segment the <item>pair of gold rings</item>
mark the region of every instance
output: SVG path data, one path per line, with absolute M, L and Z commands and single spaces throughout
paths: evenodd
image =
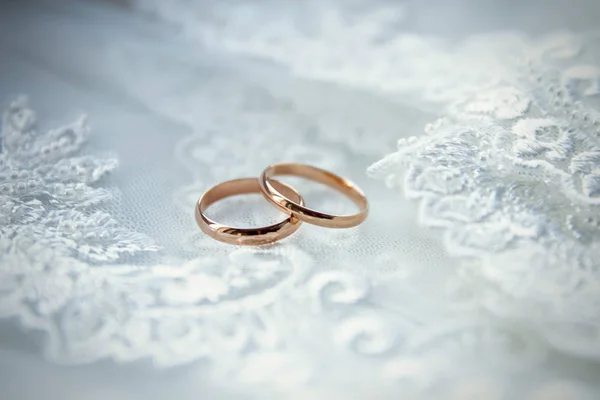
M 213 238 L 222 242 L 239 245 L 262 245 L 275 242 L 289 236 L 297 230 L 303 222 L 330 228 L 347 228 L 355 226 L 363 222 L 368 215 L 368 202 L 362 191 L 354 184 L 348 180 L 322 169 L 304 164 L 292 163 L 270 165 L 266 168 L 258 178 L 245 178 L 228 181 L 219 184 L 206 191 L 198 201 L 195 208 L 195 218 L 202 231 Z M 286 220 L 270 226 L 255 228 L 236 228 L 223 225 L 212 220 L 205 215 L 207 208 L 219 200 L 231 196 L 251 193 L 262 193 L 268 201 L 289 216 Z M 274 176 L 287 176 L 301 177 L 324 184 L 336 190 L 351 199 L 359 208 L 359 212 L 352 215 L 332 215 L 313 210 L 305 206 L 303 198 L 295 189 L 288 185 L 273 179 Z

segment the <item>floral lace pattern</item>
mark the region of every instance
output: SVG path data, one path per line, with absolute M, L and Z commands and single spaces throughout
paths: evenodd
M 102 205 L 114 200 L 116 189 L 106 189 L 106 176 L 116 170 L 117 161 L 84 152 L 88 126 L 82 121 L 44 134 L 37 132 L 34 112 L 20 99 L 5 113 L 0 171 L 0 316 L 18 318 L 26 328 L 46 333 L 44 352 L 55 363 L 77 364 L 109 359 L 121 364 L 148 360 L 160 368 L 202 365 L 200 376 L 224 385 L 249 388 L 260 397 L 333 398 L 344 395 L 359 398 L 473 398 L 588 399 L 598 388 L 593 372 L 581 373 L 598 360 L 598 213 L 600 186 L 597 98 L 599 73 L 590 36 L 564 33 L 534 38 L 513 34 L 476 35 L 452 45 L 441 39 L 396 31 L 409 11 L 385 2 L 347 7 L 331 2 L 309 1 L 285 7 L 275 1 L 253 6 L 229 2 L 205 4 L 210 9 L 201 25 L 186 7 L 141 0 L 138 5 L 182 26 L 189 35 L 215 51 L 264 57 L 288 67 L 296 75 L 345 85 L 342 90 L 269 73 L 254 75 L 224 70 L 220 65 L 198 66 L 196 57 L 162 50 L 154 36 L 147 48 L 122 41 L 109 52 L 111 79 L 147 108 L 188 128 L 175 145 L 171 137 L 155 143 L 174 147 L 165 160 L 155 160 L 175 183 L 172 204 L 181 218 L 175 249 L 164 251 L 149 237 L 125 228 Z M 443 229 L 446 252 L 459 257 L 452 260 L 402 214 L 391 214 L 399 202 L 388 190 L 372 191 L 373 211 L 366 223 L 352 230 L 330 231 L 310 227 L 279 244 L 258 249 L 224 246 L 194 231 L 191 208 L 202 190 L 219 181 L 256 174 L 265 164 L 282 160 L 308 162 L 354 177 L 389 148 L 390 142 L 405 132 L 408 114 L 398 118 L 398 94 L 425 109 L 444 115 L 427 126 L 424 134 L 399 139 L 397 152 L 374 164 L 367 172 L 418 202 L 421 223 Z M 297 186 L 313 205 L 338 210 L 339 204 L 312 187 Z M 369 91 L 372 96 L 351 106 L 351 87 Z M 237 221 L 254 225 L 261 215 L 245 210 Z M 161 253 L 158 263 L 135 262 L 146 252 Z M 113 42 L 98 32 L 95 40 Z M 316 14 L 321 24 L 306 23 Z M 239 202 L 227 210 L 242 209 Z
M 598 161 L 600 112 L 585 103 L 585 97 L 591 95 L 587 87 L 578 92 L 574 90 L 576 78 L 562 70 L 577 70 L 579 59 L 561 57 L 562 69 L 542 47 L 527 62 L 528 68 L 516 71 L 494 87 L 484 88 L 476 95 L 448 105 L 447 116 L 429 125 L 424 136 L 398 141 L 398 151 L 369 168 L 371 174 L 385 180 L 389 185 L 402 187 L 406 196 L 420 200 L 421 219 L 426 225 L 445 228 L 447 247 L 457 254 L 478 257 L 483 261 L 478 267 L 469 265 L 469 274 L 483 278 L 494 285 L 503 295 L 496 293 L 487 305 L 500 315 L 536 320 L 543 335 L 548 335 L 553 345 L 565 351 L 588 357 L 596 355 L 597 339 L 589 337 L 588 329 L 598 330 L 597 295 L 599 277 L 595 262 L 599 251 L 598 208 Z M 513 50 L 524 52 L 532 46 L 525 43 Z M 576 47 L 578 38 L 572 37 L 569 47 Z
M 0 156 L 0 206 L 0 316 L 18 316 L 26 326 L 42 330 L 59 337 L 60 330 L 52 316 L 69 315 L 66 311 L 76 303 L 73 293 L 88 285 L 101 284 L 95 279 L 94 266 L 119 260 L 123 255 L 157 251 L 158 247 L 149 238 L 121 227 L 108 213 L 94 209 L 98 204 L 108 201 L 112 195 L 111 191 L 95 185 L 108 173 L 117 167 L 116 159 L 81 154 L 88 135 L 89 130 L 83 118 L 72 124 L 44 133 L 38 132 L 37 117 L 23 97 L 11 104 L 4 115 L 2 130 L 2 152 Z M 52 341 L 48 351 L 58 351 Z

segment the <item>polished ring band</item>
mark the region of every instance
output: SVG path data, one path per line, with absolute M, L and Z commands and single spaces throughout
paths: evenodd
M 304 164 L 292 163 L 270 165 L 262 173 L 259 179 L 260 187 L 264 196 L 272 203 L 283 211 L 292 215 L 305 222 L 324 227 L 333 228 L 349 228 L 360 224 L 366 219 L 368 212 L 368 202 L 362 191 L 354 184 L 348 180 L 322 169 Z M 352 215 L 343 215 L 337 216 L 316 211 L 306 207 L 301 203 L 290 198 L 276 188 L 272 178 L 280 175 L 289 175 L 306 178 L 326 185 L 349 197 L 359 208 L 359 213 Z
M 288 218 L 282 222 L 269 226 L 257 228 L 235 228 L 223 225 L 213 221 L 204 214 L 207 208 L 217 201 L 230 196 L 261 192 L 258 180 L 254 178 L 242 178 L 221 183 L 206 191 L 199 200 L 195 208 L 196 221 L 203 232 L 215 239 L 222 242 L 239 245 L 262 245 L 278 241 L 294 233 L 301 226 L 301 221 L 297 218 L 288 214 Z M 300 204 L 304 203 L 302 198 L 293 188 L 278 181 L 270 181 L 273 185 Z

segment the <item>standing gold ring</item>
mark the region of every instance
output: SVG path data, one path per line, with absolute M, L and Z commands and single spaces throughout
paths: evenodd
M 269 226 L 257 228 L 236 228 L 223 225 L 212 220 L 204 214 L 205 210 L 214 203 L 224 198 L 236 195 L 254 193 L 260 193 L 259 181 L 255 178 L 242 178 L 221 183 L 206 191 L 198 201 L 195 210 L 196 221 L 203 232 L 215 239 L 226 243 L 240 245 L 262 245 L 278 241 L 294 233 L 301 226 L 301 221 L 288 213 L 288 218 L 282 222 Z M 271 181 L 272 184 L 299 204 L 304 204 L 302 197 L 291 187 L 277 181 Z
M 366 219 L 368 212 L 368 202 L 362 191 L 352 182 L 320 168 L 298 163 L 284 163 L 269 166 L 262 173 L 259 179 L 260 188 L 263 194 L 267 199 L 281 210 L 292 215 L 305 222 L 320 226 L 332 228 L 347 228 L 355 226 L 361 223 Z M 351 215 L 332 215 L 316 211 L 306 207 L 301 203 L 290 198 L 276 188 L 272 176 L 289 175 L 306 178 L 326 185 L 349 197 L 359 208 L 359 213 Z

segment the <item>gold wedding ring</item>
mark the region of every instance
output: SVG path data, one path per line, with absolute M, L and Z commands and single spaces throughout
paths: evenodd
M 283 163 L 269 166 L 262 173 L 259 178 L 259 182 L 261 190 L 266 199 L 283 211 L 307 223 L 330 228 L 349 228 L 358 225 L 364 221 L 368 214 L 368 202 L 364 194 L 355 184 L 348 180 L 323 169 L 299 163 Z M 301 202 L 292 199 L 277 189 L 273 177 L 284 175 L 301 177 L 324 184 L 336 190 L 351 199 L 359 208 L 359 212 L 352 215 L 333 215 L 317 211 L 304 206 Z
M 256 178 L 242 178 L 221 183 L 206 191 L 196 204 L 195 211 L 196 221 L 203 232 L 215 239 L 222 242 L 239 245 L 262 245 L 272 243 L 282 239 L 294 233 L 301 226 L 301 221 L 293 215 L 288 215 L 287 219 L 279 223 L 270 226 L 255 228 L 234 228 L 216 222 L 207 217 L 204 213 L 208 207 L 220 200 L 231 196 L 261 192 L 259 183 Z M 272 181 L 273 185 L 302 205 L 304 200 L 293 188 L 280 182 Z
M 233 180 L 221 183 L 208 190 L 198 201 L 195 208 L 196 221 L 203 232 L 215 239 L 226 243 L 240 245 L 262 245 L 272 243 L 282 239 L 294 233 L 300 226 L 302 222 L 330 228 L 349 228 L 360 224 L 366 219 L 368 212 L 368 202 L 362 191 L 353 183 L 346 179 L 325 170 L 304 164 L 292 163 L 283 163 L 269 166 L 262 173 L 259 178 L 246 178 Z M 205 216 L 206 209 L 216 202 L 227 197 L 250 193 L 261 193 L 268 201 L 286 214 L 288 218 L 281 222 L 270 226 L 255 228 L 235 228 L 218 223 Z M 272 178 L 285 175 L 300 177 L 318 182 L 336 190 L 346 196 L 356 204 L 359 209 L 358 213 L 350 215 L 334 215 L 321 212 L 306 207 L 300 194 L 290 186 L 278 181 Z

